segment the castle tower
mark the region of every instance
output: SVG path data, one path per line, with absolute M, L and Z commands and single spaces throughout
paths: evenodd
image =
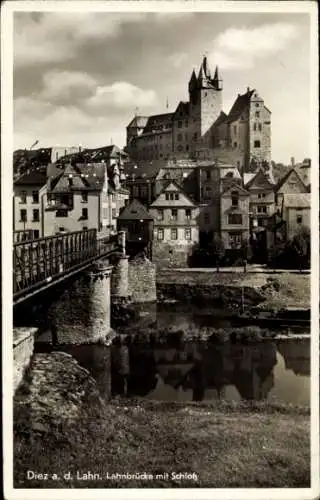
M 248 87 L 247 94 L 249 97 L 249 122 L 248 126 L 249 134 L 249 155 L 251 160 L 253 158 L 259 165 L 263 162 L 271 163 L 271 111 L 265 106 L 264 101 L 259 95 L 256 90 L 251 91 Z
M 208 57 L 204 57 L 197 77 L 193 70 L 189 83 L 189 90 L 190 112 L 191 119 L 193 126 L 193 140 L 197 142 L 197 146 L 205 148 L 212 146 L 210 129 L 222 110 L 222 81 L 220 80 L 218 68 L 216 67 L 213 77 L 207 58 Z

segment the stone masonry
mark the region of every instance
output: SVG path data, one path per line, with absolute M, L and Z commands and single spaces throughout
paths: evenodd
M 23 378 L 25 371 L 29 365 L 31 359 L 34 351 L 34 338 L 38 328 L 29 328 L 14 328 L 13 333 L 13 357 L 14 359 L 13 388 L 15 392 Z

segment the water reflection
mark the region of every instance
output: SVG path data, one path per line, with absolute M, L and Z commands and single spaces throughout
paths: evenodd
M 202 342 L 194 342 L 174 347 L 166 345 L 134 344 L 120 344 L 113 347 L 112 380 L 113 394 L 125 394 L 132 397 L 141 396 L 152 399 L 169 400 L 189 400 L 198 401 L 221 398 L 235 400 L 239 399 L 254 400 L 273 399 L 300 404 L 309 404 L 309 388 L 310 356 L 308 339 L 273 342 L 269 341 L 248 345 L 226 343 L 219 345 Z

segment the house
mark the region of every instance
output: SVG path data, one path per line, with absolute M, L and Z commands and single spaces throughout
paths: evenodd
M 277 210 L 281 211 L 282 207 L 283 199 L 284 194 L 290 194 L 307 193 L 308 189 L 302 180 L 298 172 L 295 168 L 292 168 L 283 178 L 279 180 L 279 181 L 275 187 L 275 201 Z
M 44 235 L 43 227 L 44 199 L 46 188 L 46 175 L 45 171 L 35 170 L 25 174 L 14 182 L 13 203 L 13 221 L 14 241 L 17 242 L 28 239 L 36 239 Z
M 292 239 L 295 234 L 297 234 L 302 227 L 306 227 L 310 229 L 311 209 L 311 197 L 310 193 L 297 193 L 295 194 L 284 194 L 282 204 L 282 215 L 283 219 L 286 223 L 286 235 L 288 240 Z
M 119 170 L 116 165 L 111 168 L 112 172 L 110 181 L 107 166 L 103 163 L 95 164 L 66 165 L 63 169 L 56 168 L 55 173 L 51 168 L 48 180 L 48 188 L 46 197 L 45 220 L 44 226 L 46 235 L 67 231 L 78 231 L 95 228 L 99 233 L 107 235 L 116 231 L 117 219 L 120 211 L 129 198 L 129 192 L 121 187 Z
M 149 207 L 149 212 L 154 220 L 154 232 L 152 250 L 153 260 L 164 266 L 169 266 L 184 267 L 188 265 L 188 260 L 199 241 L 199 229 L 197 220 L 199 212 L 199 208 L 195 202 L 191 199 L 175 181 L 169 181 L 167 185 Z
M 271 171 L 266 171 L 260 166 L 254 174 L 244 174 L 244 187 L 250 194 L 250 204 L 249 208 L 250 216 L 250 224 L 251 228 L 261 227 L 262 228 L 266 226 L 269 218 L 275 211 L 275 183 Z
M 145 250 L 149 258 L 151 257 L 151 250 L 153 235 L 153 218 L 145 207 L 139 201 L 134 199 L 131 203 L 127 204 L 122 210 L 117 220 L 117 231 L 126 231 L 126 251 L 128 255 L 135 254 L 140 251 Z
M 248 241 L 250 234 L 249 211 L 250 193 L 238 183 L 232 181 L 221 194 L 220 203 L 220 236 L 226 250 L 239 250 L 244 242 Z

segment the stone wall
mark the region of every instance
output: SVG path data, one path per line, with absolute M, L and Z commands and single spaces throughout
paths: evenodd
M 34 338 L 38 328 L 29 328 L 14 328 L 13 333 L 13 357 L 14 359 L 13 388 L 15 392 L 23 378 L 25 371 L 29 365 L 31 359 L 34 351 Z
M 156 301 L 156 272 L 155 265 L 146 258 L 138 258 L 129 262 L 129 295 L 131 298 L 133 303 L 151 302 Z
M 184 268 L 189 266 L 189 260 L 193 252 L 194 248 L 194 244 L 187 245 L 181 244 L 159 243 L 155 241 L 153 243 L 152 254 L 152 258 L 157 268 L 177 268 L 182 267 Z
M 128 277 L 129 273 L 128 256 L 121 256 L 118 262 L 114 265 L 111 278 L 111 291 L 112 299 L 117 298 L 124 298 L 128 297 Z

